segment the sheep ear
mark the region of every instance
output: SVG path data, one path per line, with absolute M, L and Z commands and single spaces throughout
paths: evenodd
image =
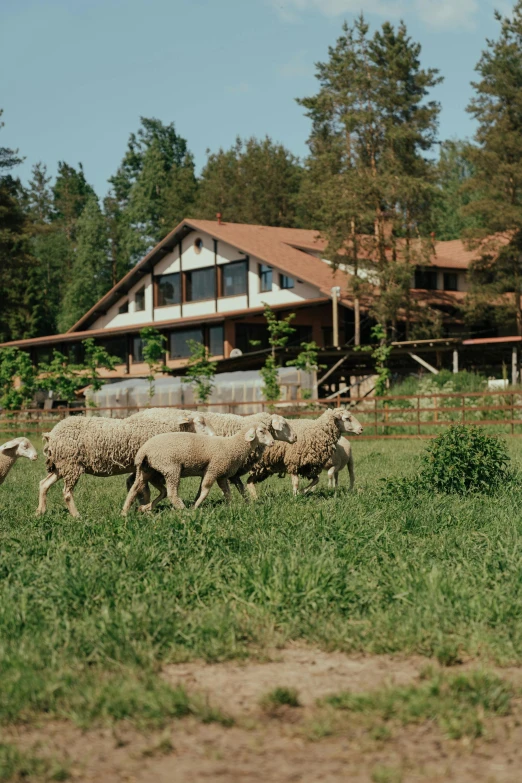
M 256 432 L 254 428 L 250 428 L 245 434 L 245 440 L 246 442 L 250 442 L 254 440 L 256 436 Z
M 271 423 L 273 428 L 278 431 L 282 431 L 284 427 L 284 422 L 281 416 L 275 414 L 272 418 Z
M 14 448 L 18 446 L 21 440 L 17 439 L 13 439 L 13 440 L 7 442 L 0 446 L 0 452 L 4 452 Z

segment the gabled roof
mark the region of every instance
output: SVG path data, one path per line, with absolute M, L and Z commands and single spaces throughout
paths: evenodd
M 193 231 L 199 231 L 209 234 L 214 238 L 226 242 L 239 250 L 279 269 L 290 276 L 317 287 L 322 294 L 329 296 L 331 287 L 339 284 L 343 290 L 346 286 L 346 274 L 341 271 L 333 272 L 326 263 L 299 249 L 295 245 L 321 251 L 326 246 L 316 231 L 297 229 L 277 228 L 245 224 L 221 223 L 214 221 L 185 219 L 159 243 L 77 322 L 67 332 L 74 332 L 86 329 L 122 297 L 146 274 L 150 273 L 156 264 L 176 247 L 180 240 Z

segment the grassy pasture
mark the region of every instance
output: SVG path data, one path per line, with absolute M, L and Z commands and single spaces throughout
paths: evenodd
M 128 718 L 143 726 L 160 725 L 172 717 L 193 714 L 205 721 L 228 719 L 194 697 L 168 687 L 157 674 L 164 663 L 199 658 L 210 660 L 245 657 L 294 638 L 345 651 L 420 653 L 450 664 L 469 656 L 501 664 L 522 662 L 522 487 L 493 497 L 459 498 L 427 495 L 406 499 L 389 498 L 383 491 L 383 477 L 414 472 L 425 444 L 415 441 L 354 441 L 358 491 L 350 495 L 345 473 L 337 496 L 327 490 L 324 475 L 318 493 L 292 500 L 289 480 L 272 479 L 261 487 L 261 501 L 246 506 L 237 495 L 229 508 L 215 489 L 200 511 L 173 512 L 168 508 L 152 516 L 119 516 L 125 494 L 124 479 L 81 478 L 75 494 L 82 520 L 67 515 L 59 487 L 49 491 L 49 514 L 35 519 L 38 482 L 44 472 L 43 462 L 19 461 L 0 490 L 0 724 L 26 721 L 43 714 L 72 719 L 82 725 Z M 196 481 L 185 481 L 181 492 L 187 502 L 195 496 Z M 515 440 L 509 445 L 517 467 L 522 460 L 522 442 Z

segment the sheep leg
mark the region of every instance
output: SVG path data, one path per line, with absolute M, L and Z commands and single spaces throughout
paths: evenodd
M 181 465 L 177 464 L 173 464 L 168 473 L 165 473 L 166 494 L 174 507 L 180 509 L 185 508 L 185 504 L 179 496 L 178 493 L 179 484 L 181 476 Z
M 292 488 L 294 498 L 298 495 L 299 479 L 298 475 L 291 474 Z
M 205 474 L 201 483 L 201 489 L 199 497 L 194 506 L 194 508 L 198 508 L 207 497 L 214 482 L 214 478 L 209 476 L 208 474 Z
M 230 503 L 231 499 L 231 494 L 229 482 L 227 478 L 218 478 L 217 483 L 224 495 L 227 503 Z M 244 487 L 243 490 L 244 493 Z
M 61 478 L 55 469 L 53 472 L 48 474 L 45 478 L 40 481 L 39 486 L 39 504 L 36 513 L 37 516 L 43 515 L 46 511 L 46 498 L 49 488 Z
M 142 492 L 147 480 L 146 475 L 142 469 L 139 466 L 135 476 L 134 482 L 129 490 L 129 491 L 122 510 L 122 515 L 126 515 L 137 498 L 139 493 Z
M 165 483 L 161 474 L 157 474 L 156 476 L 152 475 L 149 478 L 150 483 L 158 490 L 158 494 L 154 500 L 150 504 L 150 491 L 149 494 L 149 499 L 147 504 L 140 505 L 140 510 L 151 510 L 155 509 L 158 504 L 167 496 L 167 489 Z
M 247 485 L 246 485 L 249 493 L 252 500 L 257 500 L 258 497 L 257 492 L 255 485 L 253 481 L 251 481 L 251 476 L 247 481 Z
M 73 495 L 73 490 L 79 478 L 80 473 L 79 475 L 71 478 L 69 477 L 64 478 L 64 487 L 63 492 L 64 500 L 68 509 L 70 514 L 74 517 L 78 518 L 80 516 L 75 503 Z
M 140 505 L 144 506 L 150 504 L 150 489 L 147 482 L 145 482 L 144 489 L 139 493 L 138 498 Z M 136 476 L 135 472 L 131 474 L 129 474 L 126 480 L 126 484 L 127 492 L 129 492 L 134 483 Z
M 338 472 L 335 466 L 333 466 L 327 471 L 328 477 L 328 488 L 333 489 L 337 488 L 338 484 Z
M 239 475 L 235 475 L 229 479 L 236 488 L 243 498 L 243 499 L 248 501 L 248 496 L 244 486 Z M 254 499 L 258 496 L 253 485 L 247 485 L 252 495 L 252 489 L 253 491 L 253 497 Z
M 319 482 L 319 478 L 317 475 L 303 491 L 303 495 L 309 494 L 316 487 Z
M 354 485 L 355 481 L 354 465 L 353 454 L 350 453 L 347 466 L 348 468 L 350 479 L 350 491 L 353 490 Z

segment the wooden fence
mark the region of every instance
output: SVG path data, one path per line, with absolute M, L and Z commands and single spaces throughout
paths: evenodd
M 331 400 L 306 400 L 279 403 L 273 408 L 266 402 L 245 402 L 217 403 L 206 406 L 184 405 L 185 409 L 211 410 L 241 414 L 245 407 L 251 412 L 253 405 L 258 411 L 273 410 L 288 417 L 303 416 L 316 416 L 326 407 L 350 406 L 365 428 L 362 438 L 406 438 L 433 437 L 442 427 L 457 423 L 485 426 L 499 434 L 522 435 L 522 390 L 485 392 L 426 394 L 363 398 L 344 397 L 340 394 Z M 50 429 L 64 417 L 81 414 L 123 418 L 145 408 L 135 407 L 93 408 L 29 409 L 0 416 L 0 432 L 8 433 L 21 432 L 37 434 Z M 172 409 L 179 406 L 165 406 Z

